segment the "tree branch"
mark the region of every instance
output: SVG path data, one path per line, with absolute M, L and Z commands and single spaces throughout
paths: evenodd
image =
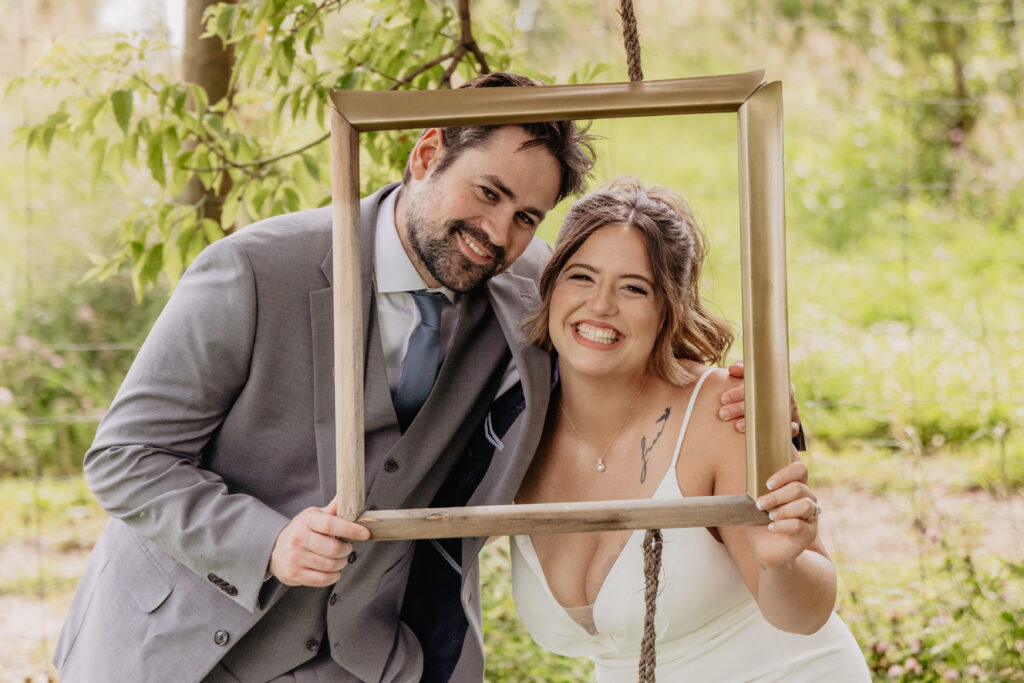
M 316 16 L 329 7 L 333 9 L 335 7 L 340 8 L 349 0 L 324 0 L 319 5 L 315 6 L 313 10 L 300 23 L 288 30 L 288 34 L 295 35 L 313 20 Z
M 480 66 L 482 74 L 491 73 L 484 54 L 477 44 L 472 34 L 469 0 L 459 0 L 459 16 L 461 31 L 461 46 L 475 56 Z
M 248 175 L 253 176 L 258 175 L 247 170 L 251 168 L 257 168 L 269 165 L 275 162 L 301 153 L 326 141 L 330 138 L 330 132 L 299 148 L 270 157 L 250 162 L 240 163 L 232 161 L 222 154 L 220 149 L 213 145 L 208 138 L 204 139 L 209 149 L 223 161 L 226 166 L 210 168 L 182 167 L 186 170 L 197 172 L 221 172 L 231 168 L 245 171 Z
M 413 78 L 428 70 L 434 66 L 439 64 L 445 60 L 454 57 L 458 54 L 459 48 L 457 48 L 427 62 L 414 70 L 404 77 L 396 81 L 390 90 L 395 90 L 404 85 L 409 85 Z

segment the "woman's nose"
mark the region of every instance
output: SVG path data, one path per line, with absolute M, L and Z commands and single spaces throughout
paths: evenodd
M 595 313 L 608 314 L 614 313 L 616 309 L 616 305 L 613 288 L 599 285 L 594 291 L 589 303 L 591 308 Z

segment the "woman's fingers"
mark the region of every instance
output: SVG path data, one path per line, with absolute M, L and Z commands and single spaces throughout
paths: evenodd
M 791 482 L 800 482 L 806 484 L 808 480 L 808 468 L 802 461 L 796 460 L 785 466 L 770 476 L 766 483 L 768 489 L 774 491 Z
M 796 519 L 808 522 L 816 520 L 820 516 L 822 509 L 820 505 L 816 501 L 809 497 L 804 497 L 776 507 L 769 511 L 769 518 L 772 522 L 781 521 L 787 519 Z

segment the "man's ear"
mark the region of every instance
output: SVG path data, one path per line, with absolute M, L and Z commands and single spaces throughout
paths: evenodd
M 443 152 L 443 137 L 441 128 L 430 128 L 423 133 L 412 150 L 409 163 L 410 172 L 413 178 L 418 181 L 424 180 L 439 162 Z

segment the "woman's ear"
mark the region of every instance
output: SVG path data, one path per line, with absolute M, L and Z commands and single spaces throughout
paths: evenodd
M 443 152 L 443 136 L 441 128 L 430 128 L 422 134 L 411 152 L 409 167 L 412 178 L 418 181 L 424 180 L 439 162 Z

